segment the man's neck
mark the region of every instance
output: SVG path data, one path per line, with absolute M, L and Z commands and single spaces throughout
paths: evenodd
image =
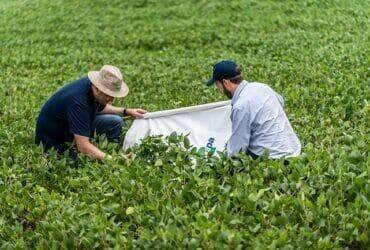
M 232 99 L 232 103 L 236 100 L 242 89 L 244 85 L 245 82 L 246 84 L 246 81 L 244 80 L 235 86 L 237 87 L 235 88 L 233 93 L 232 94 L 233 98 Z

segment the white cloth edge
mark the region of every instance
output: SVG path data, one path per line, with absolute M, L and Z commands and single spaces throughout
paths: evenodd
M 213 108 L 230 105 L 231 104 L 231 100 L 227 100 L 229 101 L 222 101 L 213 103 L 209 103 L 205 104 L 180 108 L 168 110 L 158 111 L 154 112 L 146 113 L 142 119 L 148 119 L 161 117 L 168 116 L 176 114 L 187 113 L 189 112 L 200 111 L 208 109 Z

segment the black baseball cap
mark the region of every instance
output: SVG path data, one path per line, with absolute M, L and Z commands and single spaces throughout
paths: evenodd
M 209 86 L 213 85 L 216 81 L 219 81 L 223 79 L 228 79 L 232 78 L 241 74 L 240 70 L 235 62 L 230 60 L 223 60 L 214 65 L 213 70 L 213 75 L 211 79 L 206 82 L 206 85 Z

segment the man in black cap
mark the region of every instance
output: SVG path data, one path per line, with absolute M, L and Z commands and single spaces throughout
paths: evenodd
M 283 109 L 284 102 L 282 97 L 265 84 L 254 82 L 248 82 L 243 79 L 242 72 L 235 62 L 228 60 L 223 60 L 214 65 L 212 78 L 207 83 L 208 87 L 216 83 L 218 90 L 224 93 L 232 102 L 231 120 L 232 122 L 232 133 L 227 145 L 228 154 L 232 156 L 241 151 L 251 155 L 254 159 L 261 155 L 266 151 L 270 158 L 294 157 L 299 155 L 301 150 L 301 145 L 299 140 L 293 130 Z

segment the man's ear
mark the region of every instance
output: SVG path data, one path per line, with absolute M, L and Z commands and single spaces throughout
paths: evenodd
M 225 79 L 222 80 L 224 86 L 228 88 L 230 87 L 231 82 L 229 80 Z

